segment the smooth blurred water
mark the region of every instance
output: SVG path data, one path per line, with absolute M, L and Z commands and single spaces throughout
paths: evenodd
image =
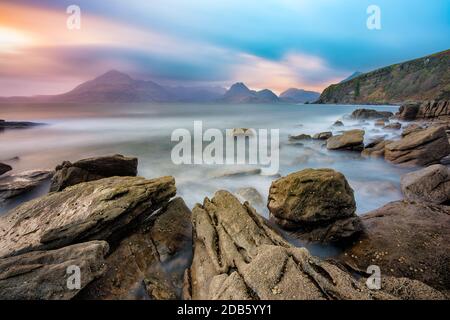
M 361 124 L 344 117 L 360 106 L 275 104 L 271 105 L 188 104 L 122 104 L 100 105 L 56 105 L 0 105 L 0 119 L 46 122 L 47 126 L 18 130 L 7 130 L 0 133 L 0 161 L 10 163 L 16 172 L 32 169 L 53 168 L 64 160 L 74 161 L 88 157 L 119 153 L 139 157 L 139 175 L 150 178 L 171 174 L 176 178 L 178 195 L 182 196 L 190 207 L 220 189 L 226 189 L 232 192 L 241 187 L 254 187 L 267 199 L 269 187 L 274 177 L 257 175 L 240 177 L 214 178 L 217 173 L 230 168 L 204 165 L 174 165 L 171 160 L 171 151 L 176 142 L 170 142 L 173 129 L 184 128 L 193 131 L 193 121 L 202 121 L 204 130 L 211 128 L 228 129 L 233 128 L 280 129 L 280 174 L 285 175 L 306 168 L 332 168 L 343 173 L 355 191 L 359 214 L 379 207 L 390 201 L 400 199 L 399 178 L 406 170 L 394 166 L 380 159 L 366 159 L 353 152 L 327 151 L 322 142 L 307 142 L 303 146 L 289 142 L 288 136 L 303 133 L 312 134 L 323 131 L 338 131 L 359 128 L 366 129 L 366 141 L 381 135 L 394 136 L 399 133 L 381 131 L 373 126 L 373 121 Z M 386 106 L 371 106 L 367 108 L 396 112 L 397 107 Z M 332 124 L 339 119 L 345 123 L 345 127 L 332 128 Z M 264 206 L 256 209 L 267 217 L 267 210 Z M 18 156 L 20 160 L 7 160 Z M 38 194 L 47 191 L 41 189 Z

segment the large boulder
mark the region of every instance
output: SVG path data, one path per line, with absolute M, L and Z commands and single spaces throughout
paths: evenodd
M 50 188 L 50 191 L 60 191 L 70 186 L 83 182 L 92 181 L 108 177 L 119 176 L 137 176 L 137 171 L 138 159 L 131 157 L 125 157 L 121 155 L 115 155 L 111 156 L 108 156 L 84 159 L 73 163 L 66 161 L 56 167 Z
M 338 135 L 331 137 L 327 140 L 327 149 L 332 150 L 339 150 L 362 151 L 364 148 L 364 137 L 365 131 L 363 130 L 356 129 L 354 130 L 346 131 L 340 135 Z
M 363 281 L 357 281 L 350 274 L 334 263 L 321 260 L 310 255 L 307 249 L 294 247 L 288 243 L 263 220 L 249 204 L 241 205 L 235 197 L 226 191 L 218 191 L 211 200 L 205 199 L 203 205 L 196 205 L 192 213 L 194 252 L 192 264 L 185 274 L 185 283 L 183 294 L 184 299 L 255 300 L 275 300 L 374 299 L 388 299 L 401 298 L 402 293 L 398 285 L 392 282 L 391 295 L 381 290 L 370 291 Z M 426 292 L 428 298 L 441 297 L 434 289 L 419 290 L 419 297 L 423 298 L 422 292 Z
M 438 126 L 440 127 L 430 127 L 421 131 L 413 132 L 404 137 L 400 140 L 393 142 L 385 146 L 385 159 L 396 164 L 399 164 L 407 166 L 425 166 L 438 163 L 444 157 L 450 154 L 450 145 L 444 127 Z
M 396 113 L 396 117 L 400 120 L 411 121 L 416 119 L 417 114 L 419 110 L 419 104 L 409 103 L 410 104 L 405 104 L 400 107 L 398 113 Z
M 418 280 L 438 289 L 449 290 L 450 286 L 450 252 L 448 246 L 450 239 L 450 207 L 430 204 L 405 201 L 396 201 L 388 204 L 361 217 L 365 232 L 340 257 L 341 261 L 356 271 L 365 272 L 369 266 L 376 265 L 380 267 L 382 276 L 406 277 L 412 279 Z
M 431 202 L 437 204 L 447 204 L 450 199 L 450 167 L 438 164 L 437 165 L 433 165 L 418 171 L 413 172 L 406 174 L 401 177 L 401 189 L 406 199 L 414 201 L 422 201 Z
M 0 180 L 0 202 L 3 202 L 31 191 L 44 183 L 52 178 L 53 172 L 48 170 L 31 170 L 3 177 Z
M 165 177 L 149 180 L 139 177 L 112 177 L 80 184 L 68 188 L 61 192 L 53 193 L 25 203 L 11 211 L 6 215 L 0 217 L 0 257 L 7 257 L 32 251 L 58 248 L 75 243 L 93 240 L 103 240 L 112 241 L 120 236 L 122 231 L 144 218 L 167 203 L 169 199 L 175 195 L 176 191 L 174 177 Z
M 393 116 L 393 112 L 379 111 L 371 109 L 357 109 L 351 114 L 351 118 L 354 119 L 358 120 L 362 120 L 373 119 L 371 120 L 378 119 L 388 119 Z
M 310 240 L 327 242 L 337 240 L 341 237 L 346 238 L 352 235 L 352 231 L 359 232 L 358 219 L 355 214 L 356 206 L 353 191 L 342 174 L 331 169 L 307 169 L 289 175 L 273 182 L 270 188 L 268 206 L 271 217 L 277 224 L 286 229 L 295 229 Z
M 96 278 L 100 277 L 105 271 L 105 262 L 104 257 L 107 253 L 109 247 L 107 243 L 103 241 L 93 241 L 65 247 L 57 250 L 41 251 L 35 251 L 12 257 L 4 258 L 0 258 L 0 300 L 65 300 L 73 298 L 82 289 L 89 283 Z M 69 278 L 72 275 L 76 276 L 78 270 L 80 271 L 80 286 L 68 286 L 68 282 L 72 284 Z M 79 269 L 70 269 L 75 267 Z
M 191 213 L 181 198 L 175 198 L 156 215 L 152 217 L 124 238 L 120 242 L 106 260 L 106 273 L 91 283 L 78 295 L 79 299 L 157 299 L 180 299 L 183 281 L 184 270 L 189 267 L 191 261 L 192 239 Z
M 13 169 L 12 168 L 12 167 L 6 164 L 2 163 L 0 163 L 0 175 L 2 175 L 7 172 Z

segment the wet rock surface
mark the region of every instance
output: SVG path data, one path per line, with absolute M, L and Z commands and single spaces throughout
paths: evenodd
M 104 178 L 116 176 L 137 176 L 137 171 L 138 159 L 131 157 L 125 157 L 121 155 L 114 155 L 112 156 L 108 156 L 84 159 L 73 163 L 66 161 L 56 167 L 54 175 L 51 182 L 50 191 L 61 191 L 68 187 L 79 183 L 97 180 Z
M 90 282 L 99 277 L 105 272 L 105 262 L 104 257 L 107 253 L 109 247 L 107 243 L 103 241 L 93 241 L 74 245 L 55 250 L 30 252 L 20 255 L 12 257 L 0 259 L 0 299 L 13 300 L 33 300 L 37 299 L 44 300 L 65 300 L 73 298 L 76 294 Z M 72 287 L 68 288 L 68 278 L 72 273 L 68 274 L 69 268 L 75 266 L 80 270 L 80 288 Z
M 401 189 L 406 199 L 414 201 L 420 201 L 431 202 L 437 204 L 448 204 L 450 200 L 450 169 L 446 166 L 438 164 L 439 165 L 433 165 L 423 169 L 406 174 L 401 177 Z

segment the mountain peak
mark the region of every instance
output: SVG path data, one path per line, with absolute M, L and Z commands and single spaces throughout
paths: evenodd
M 128 83 L 134 80 L 128 75 L 119 71 L 113 69 L 105 73 L 94 79 L 93 81 L 97 82 L 101 82 L 106 81 L 110 83 Z

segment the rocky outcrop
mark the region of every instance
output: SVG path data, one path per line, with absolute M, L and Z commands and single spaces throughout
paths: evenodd
M 7 172 L 12 170 L 12 167 L 6 164 L 2 163 L 0 163 L 0 175 L 2 175 Z
M 88 285 L 76 298 L 81 299 L 104 299 L 108 300 L 127 299 L 149 299 L 164 300 L 180 298 L 183 281 L 184 270 L 189 267 L 191 259 L 192 238 L 191 213 L 181 198 L 176 198 L 154 216 L 147 220 L 128 236 L 121 240 L 114 250 L 107 258 L 105 263 L 107 272 Z
M 408 121 L 412 121 L 416 119 L 417 115 L 420 105 L 416 103 L 409 103 L 401 106 L 396 114 L 396 118 L 400 120 Z
M 379 139 L 365 146 L 364 150 L 361 152 L 362 156 L 376 158 L 380 157 L 384 157 L 385 151 L 385 146 L 393 141 L 388 140 L 380 139 Z
M 295 229 L 298 237 L 312 241 L 331 242 L 346 239 L 361 231 L 361 226 L 355 213 L 356 207 L 353 191 L 342 174 L 330 169 L 307 169 L 289 175 L 273 182 L 270 188 L 268 206 L 271 217 L 277 224 L 286 229 Z
M 176 193 L 175 182 L 172 177 L 165 177 L 149 180 L 139 177 L 113 177 L 80 184 L 68 188 L 61 192 L 55 193 L 27 202 L 11 211 L 6 215 L 0 217 L 0 257 L 7 257 L 32 251 L 59 248 L 70 244 L 94 240 L 105 240 L 109 242 L 120 237 L 122 231 L 136 223 L 164 205 Z
M 427 101 L 421 104 L 416 115 L 416 119 L 433 120 L 450 120 L 450 100 L 444 100 L 436 101 L 432 101 Z
M 396 164 L 399 164 L 407 166 L 424 166 L 439 163 L 440 159 L 450 154 L 450 147 L 445 129 L 442 127 L 432 127 L 417 132 L 413 132 L 402 138 L 401 140 L 393 142 L 385 146 L 385 159 Z
M 79 183 L 97 180 L 108 177 L 119 176 L 136 176 L 137 172 L 138 158 L 126 157 L 120 155 L 114 155 L 112 156 L 98 157 L 85 159 L 78 161 L 73 164 L 67 161 L 56 167 L 54 176 L 53 176 L 51 184 L 50 191 L 61 191 L 68 187 Z
M 262 196 L 256 189 L 251 187 L 246 187 L 248 188 L 241 188 L 236 191 L 236 195 L 244 200 L 249 202 L 251 206 L 256 207 L 258 208 L 263 206 L 264 204 L 264 200 Z
M 52 176 L 54 172 L 47 170 L 36 170 L 32 171 L 27 171 L 3 177 L 0 180 L 0 202 L 3 202 L 31 191 L 45 182 L 49 180 Z
M 418 101 L 420 102 L 430 100 L 450 100 L 450 94 L 448 85 L 450 82 L 450 75 L 448 71 L 450 67 L 450 49 L 446 51 L 409 61 L 389 66 L 370 72 L 360 75 L 348 81 L 330 86 L 323 91 L 318 103 L 357 104 L 397 104 L 409 101 L 414 102 Z
M 437 164 L 438 165 L 433 165 L 418 171 L 413 172 L 406 174 L 401 177 L 401 189 L 406 199 L 413 201 L 423 201 L 438 204 L 445 204 L 449 203 L 450 197 L 450 168 L 443 165 Z
M 403 297 L 398 284 L 391 282 L 390 291 L 395 295 L 376 290 L 372 291 L 367 288 L 363 281 L 357 281 L 337 264 L 315 258 L 304 248 L 296 248 L 289 244 L 278 234 L 247 204 L 241 205 L 238 200 L 226 191 L 218 191 L 211 200 L 205 199 L 203 205 L 196 205 L 193 210 L 194 255 L 191 267 L 186 271 L 183 293 L 185 299 L 252 300 L 299 300 L 350 299 L 393 299 Z M 440 296 L 434 289 L 419 291 L 428 293 L 428 298 Z M 429 288 L 424 285 L 420 288 Z
M 0 259 L 0 300 L 46 300 L 63 299 L 65 300 L 73 298 L 80 290 L 93 280 L 101 276 L 105 271 L 105 262 L 104 257 L 108 251 L 109 245 L 103 241 L 93 241 L 74 245 L 55 250 L 45 251 L 35 251 L 12 257 Z M 71 281 L 70 276 L 75 274 L 76 270 L 80 270 L 80 280 L 79 287 Z M 73 284 L 73 286 L 68 286 L 68 284 Z M 78 269 L 70 269 L 74 267 Z
M 313 139 L 320 140 L 326 140 L 332 137 L 333 136 L 332 132 L 320 132 L 322 133 L 318 133 L 313 136 Z
M 357 120 L 373 120 L 382 119 L 386 120 L 395 115 L 391 112 L 383 111 L 379 111 L 371 109 L 357 109 L 351 113 L 350 119 L 351 118 Z
M 357 129 L 355 130 L 346 131 L 340 135 L 333 136 L 327 140 L 327 149 L 332 150 L 341 150 L 358 151 L 362 151 L 364 148 L 364 137 L 365 131 Z
M 448 246 L 450 239 L 450 207 L 430 204 L 405 201 L 396 201 L 360 217 L 364 227 L 364 232 L 341 257 L 342 261 L 355 270 L 365 272 L 370 265 L 376 265 L 380 267 L 383 278 L 387 276 L 403 277 L 418 280 L 438 289 L 448 290 L 450 282 L 450 257 Z

